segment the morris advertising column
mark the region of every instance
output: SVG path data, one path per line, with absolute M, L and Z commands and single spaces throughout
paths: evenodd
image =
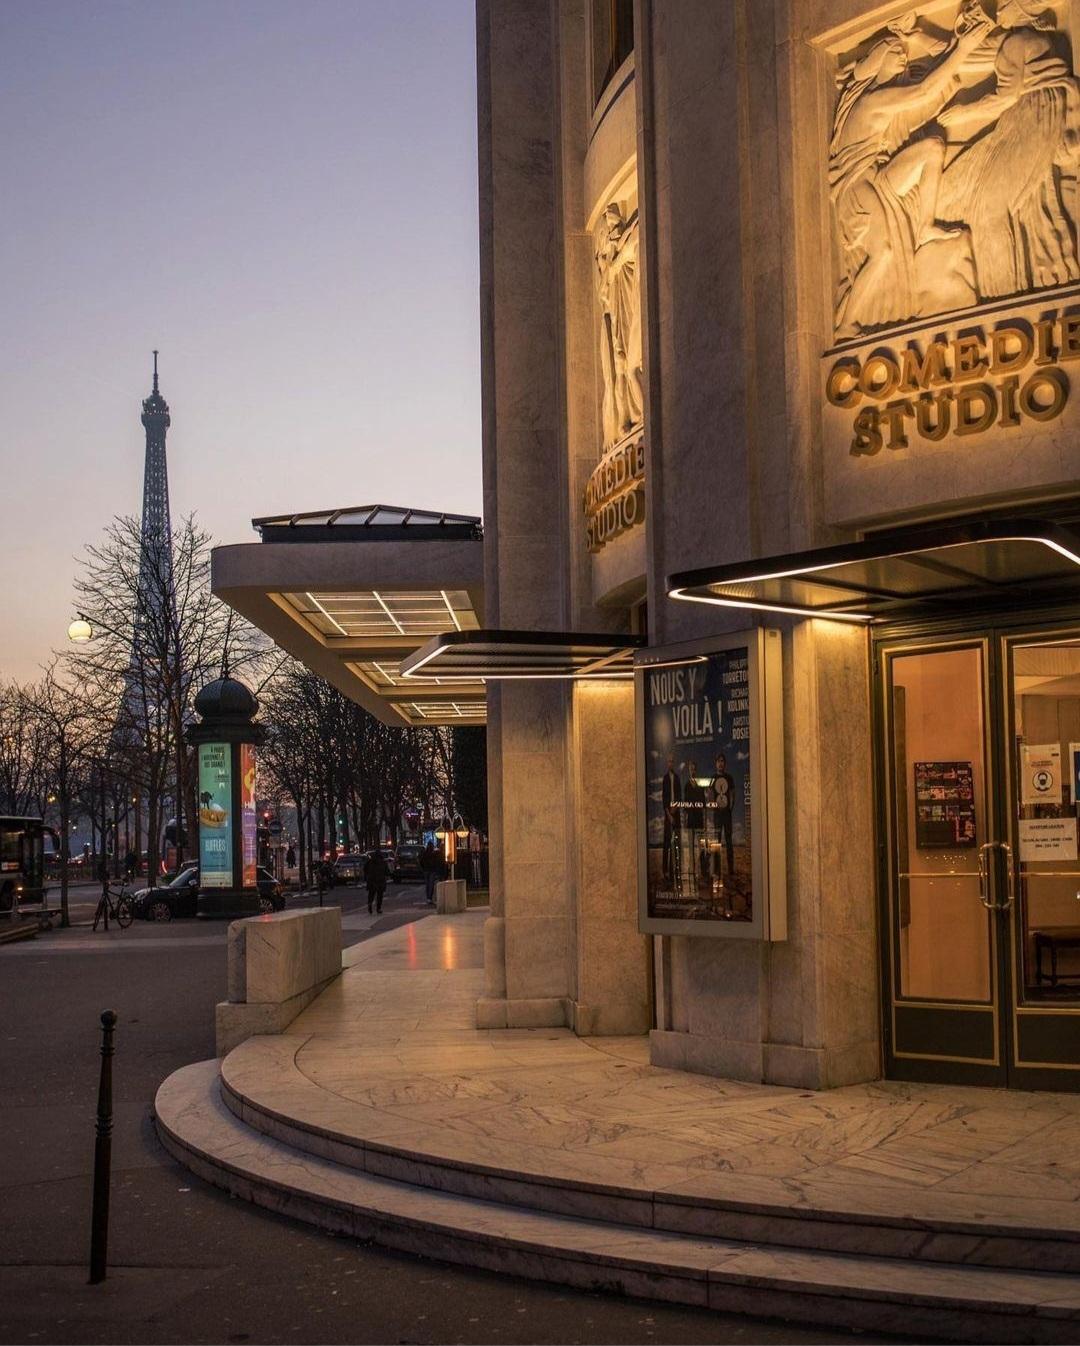
M 197 694 L 194 705 L 201 722 L 186 729 L 186 740 L 197 749 L 200 882 L 198 916 L 232 918 L 259 914 L 259 900 L 256 875 L 257 823 L 255 800 L 255 748 L 265 740 L 266 728 L 254 722 L 259 701 L 243 683 L 228 677 L 212 681 Z

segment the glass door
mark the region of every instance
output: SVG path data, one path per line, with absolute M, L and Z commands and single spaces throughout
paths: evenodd
M 992 647 L 988 638 L 884 647 L 881 653 L 884 735 L 886 894 L 885 1040 L 887 1072 L 891 1077 L 977 1084 L 1005 1084 L 1007 1068 L 1001 1006 L 1008 1004 L 1006 968 L 1001 956 L 1003 916 L 999 894 L 1006 875 L 1008 854 L 999 815 L 1000 754 L 993 724 Z
M 1016 990 L 1009 1029 L 1010 1082 L 1029 1088 L 1080 1089 L 1080 868 L 1077 813 L 1080 790 L 1080 630 L 1002 635 L 1000 645 L 1005 684 L 1010 839 L 1012 866 L 999 904 L 1007 926 L 1012 980 Z

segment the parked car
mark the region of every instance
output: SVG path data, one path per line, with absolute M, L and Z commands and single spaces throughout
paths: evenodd
M 139 890 L 134 896 L 135 915 L 144 919 L 165 922 L 176 918 L 195 917 L 197 910 L 197 899 L 199 888 L 199 871 L 197 865 L 184 868 L 168 885 Z M 256 870 L 260 909 L 264 913 L 283 910 L 285 906 L 284 887 L 268 870 L 261 866 Z
M 338 856 L 333 865 L 333 885 L 361 882 L 363 874 L 363 865 L 367 854 L 357 853 L 345 853 Z
M 405 843 L 398 846 L 396 853 L 396 864 L 393 876 L 393 881 L 399 883 L 407 879 L 423 880 L 424 871 L 421 865 L 421 859 L 424 849 L 422 845 L 413 843 Z

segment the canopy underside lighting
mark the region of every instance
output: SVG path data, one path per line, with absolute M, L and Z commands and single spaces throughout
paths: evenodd
M 1053 602 L 1080 593 L 1080 537 L 1066 526 L 1018 517 L 917 529 L 787 556 L 676 573 L 667 578 L 668 595 L 675 599 L 753 610 L 775 611 L 859 623 L 1015 605 Z

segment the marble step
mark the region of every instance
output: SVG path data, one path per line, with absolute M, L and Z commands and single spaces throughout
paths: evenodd
M 253 1037 L 221 1062 L 221 1093 L 226 1106 L 248 1126 L 292 1148 L 375 1176 L 447 1193 L 520 1208 L 677 1234 L 748 1241 L 759 1245 L 1009 1269 L 1080 1274 L 1080 1213 L 1051 1211 L 1047 1203 L 1030 1200 L 997 1201 L 968 1194 L 910 1190 L 868 1181 L 843 1193 L 825 1191 L 812 1202 L 803 1191 L 793 1195 L 782 1180 L 755 1188 L 740 1173 L 711 1174 L 708 1192 L 660 1192 L 606 1181 L 598 1164 L 593 1178 L 572 1167 L 573 1157 L 519 1147 L 512 1157 L 487 1144 L 470 1154 L 435 1123 L 421 1137 L 413 1127 L 395 1140 L 392 1117 L 375 1127 L 370 1110 L 334 1097 L 304 1076 L 294 1064 L 298 1038 Z
M 1080 1278 L 1058 1273 L 1025 1272 L 772 1247 L 728 1239 L 696 1237 L 553 1214 L 450 1194 L 374 1176 L 298 1150 L 247 1127 L 223 1104 L 220 1087 L 219 1062 L 207 1061 L 178 1070 L 161 1085 L 155 1103 L 157 1128 L 166 1149 L 200 1177 L 257 1205 L 337 1233 L 457 1264 L 583 1288 L 811 1324 L 902 1334 L 907 1338 L 1006 1343 L 1075 1342 L 1080 1336 Z

